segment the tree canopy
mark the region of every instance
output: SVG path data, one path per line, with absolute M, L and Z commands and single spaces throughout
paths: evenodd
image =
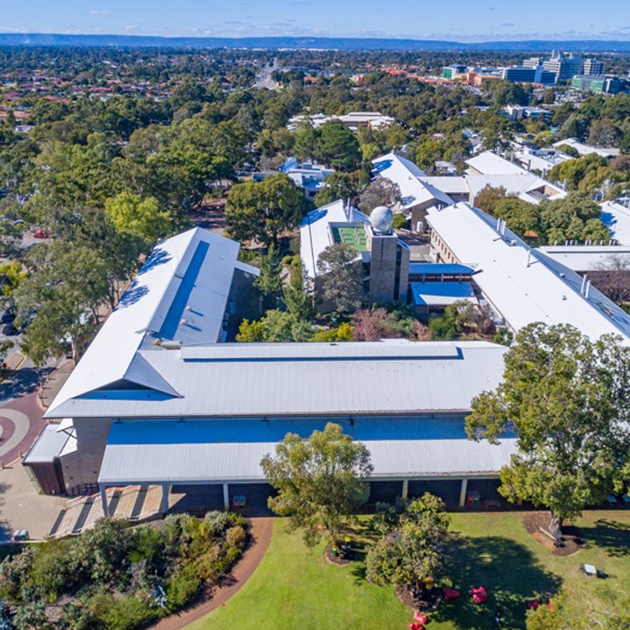
M 406 504 L 402 513 L 394 519 L 391 527 L 386 527 L 385 535 L 369 549 L 366 560 L 367 576 L 368 580 L 381 585 L 389 584 L 409 587 L 416 584 L 423 583 L 427 580 L 436 581 L 444 567 L 444 549 L 447 538 L 450 519 L 445 510 L 444 502 L 436 496 L 426 493 L 421 497 L 413 500 Z
M 341 426 L 333 423 L 328 423 L 323 431 L 314 431 L 307 439 L 289 432 L 282 442 L 277 445 L 275 454 L 266 456 L 260 463 L 268 482 L 277 490 L 277 496 L 268 499 L 269 506 L 277 515 L 289 517 L 289 529 L 303 529 L 306 544 L 314 544 L 324 533 L 331 538 L 338 534 L 341 527 L 367 499 L 369 494 L 368 478 L 372 471 L 369 450 L 360 442 L 354 441 L 350 435 L 344 434 Z
M 363 298 L 363 272 L 360 262 L 356 262 L 357 251 L 346 243 L 337 243 L 326 248 L 321 254 L 317 263 L 318 271 L 322 274 L 319 289 L 319 296 L 322 302 L 331 304 L 335 312 L 347 314 L 353 312 L 360 306 Z
M 576 518 L 586 506 L 600 504 L 612 490 L 619 478 L 622 462 L 626 461 L 630 452 L 630 349 L 616 337 L 608 335 L 593 342 L 571 325 L 556 325 L 548 327 L 541 323 L 533 323 L 518 332 L 515 345 L 506 354 L 503 380 L 494 392 L 484 392 L 473 399 L 471 415 L 465 420 L 469 438 L 476 440 L 487 439 L 494 444 L 509 432 L 516 433 L 518 453 L 512 456 L 510 464 L 502 469 L 500 492 L 511 501 L 521 499 L 549 509 L 552 514 L 552 529 L 557 530 L 564 519 Z
M 235 185 L 230 191 L 226 208 L 226 219 L 230 235 L 239 240 L 256 239 L 268 246 L 272 243 L 276 243 L 280 234 L 299 225 L 305 208 L 305 198 L 302 192 L 287 175 L 280 173 L 268 177 L 259 183 L 251 180 Z

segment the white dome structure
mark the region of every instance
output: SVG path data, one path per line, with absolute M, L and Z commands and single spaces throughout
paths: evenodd
M 387 234 L 391 233 L 392 229 L 394 213 L 391 209 L 385 206 L 378 206 L 372 210 L 369 218 L 372 226 L 376 232 L 383 234 Z

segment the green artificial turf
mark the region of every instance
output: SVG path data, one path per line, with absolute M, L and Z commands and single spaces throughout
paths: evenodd
M 444 603 L 431 617 L 430 627 L 436 630 L 496 628 L 494 613 L 498 608 L 502 613 L 504 628 L 524 628 L 527 602 L 534 598 L 546 602 L 562 585 L 568 597 L 567 604 L 579 610 L 600 611 L 613 609 L 630 588 L 630 511 L 588 511 L 578 525 L 587 541 L 586 547 L 571 557 L 554 556 L 526 533 L 521 523 L 522 513 L 452 514 L 453 540 L 449 547 L 450 565 L 448 580 L 463 594 L 459 599 Z M 287 534 L 280 519 L 275 522 L 272 541 L 268 552 L 253 576 L 227 604 L 189 627 L 193 630 L 211 630 L 215 628 L 330 630 L 358 628 L 375 629 L 405 629 L 413 614 L 396 599 L 393 589 L 373 586 L 364 580 L 364 566 L 361 559 L 344 568 L 327 564 L 323 557 L 323 545 L 311 551 L 305 547 L 299 534 Z M 610 577 L 605 580 L 584 576 L 579 570 L 580 563 L 589 563 L 605 570 Z M 474 606 L 469 595 L 470 588 L 483 585 L 490 594 L 484 606 Z M 362 531 L 363 540 L 369 544 L 367 533 Z

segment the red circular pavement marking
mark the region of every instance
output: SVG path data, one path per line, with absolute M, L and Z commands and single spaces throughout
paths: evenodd
M 29 428 L 23 440 L 7 453 L 0 457 L 0 461 L 6 466 L 16 461 L 20 457 L 20 453 L 25 454 L 33 444 L 47 423 L 43 418 L 43 413 L 41 408 L 38 404 L 36 390 L 34 392 L 13 400 L 9 403 L 0 408 L 0 416 L 2 413 L 2 409 L 10 409 L 19 411 L 26 415 L 29 421 Z M 3 427 L 3 431 L 2 440 L 8 439 L 9 435 L 4 433 L 5 423 L 11 425 L 12 434 L 15 429 L 13 421 L 4 418 L 0 418 L 0 422 Z
M 15 431 L 15 426 L 13 422 L 9 418 L 0 417 L 0 426 L 2 429 L 0 436 L 0 447 L 5 443 L 11 438 Z M 0 413 L 1 415 L 1 408 Z

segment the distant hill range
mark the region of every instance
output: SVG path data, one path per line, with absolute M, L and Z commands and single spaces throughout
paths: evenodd
M 172 38 L 149 36 L 121 35 L 97 35 L 31 34 L 0 33 L 0 46 L 104 47 L 207 48 L 314 49 L 363 50 L 474 51 L 499 51 L 544 52 L 556 49 L 564 51 L 603 52 L 630 52 L 630 41 L 594 40 L 570 40 L 504 41 L 466 43 L 450 41 L 399 39 L 298 37 L 197 38 L 193 37 L 181 38 Z

